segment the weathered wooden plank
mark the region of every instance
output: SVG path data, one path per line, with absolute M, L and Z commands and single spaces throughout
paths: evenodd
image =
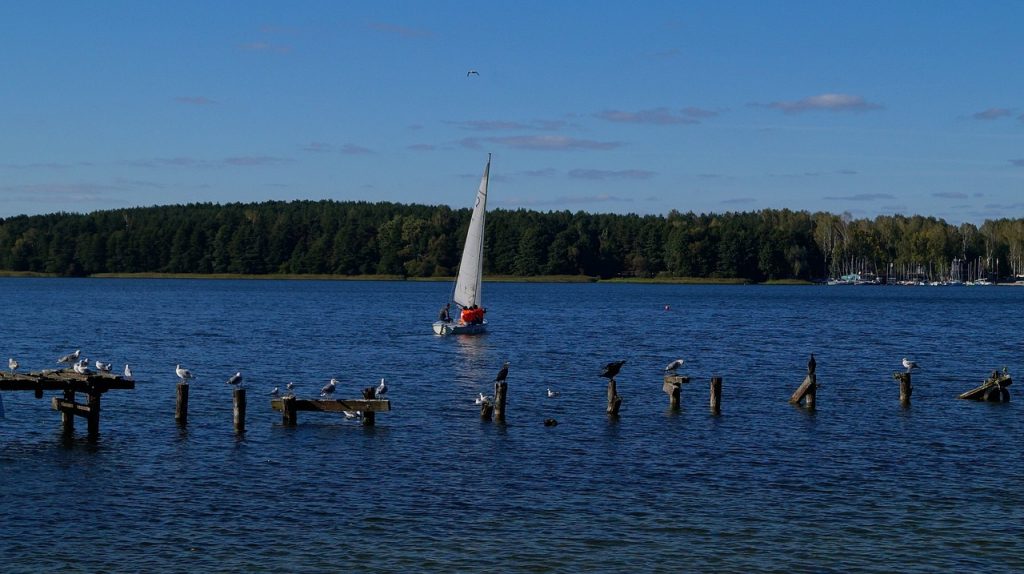
M 664 384 L 686 384 L 690 383 L 690 377 L 682 375 L 664 375 L 663 380 Z M 665 390 L 665 387 L 662 388 Z M 667 390 L 664 392 L 668 392 Z
M 294 399 L 295 409 L 301 411 L 339 412 L 348 411 L 381 412 L 391 411 L 389 400 L 343 399 Z M 271 408 L 278 411 L 283 411 L 282 399 L 274 397 L 271 401 Z
M 962 399 L 982 401 L 991 400 L 991 397 L 998 395 L 1001 402 L 1005 402 L 1009 400 L 1009 393 L 1007 387 L 1012 384 L 1012 379 L 1008 374 L 1004 374 L 994 371 L 991 377 L 987 379 L 982 385 L 961 394 L 957 397 Z M 990 393 L 994 389 L 999 393 Z
M 793 394 L 789 400 L 790 404 L 798 404 L 810 395 L 816 388 L 816 375 L 812 374 L 808 374 L 798 388 Z
M 95 373 L 87 375 L 62 370 L 58 371 L 45 371 L 33 373 L 18 373 L 0 372 L 0 391 L 17 391 L 58 390 L 62 391 L 70 387 L 77 392 L 106 392 L 111 389 L 128 390 L 135 388 L 135 381 L 106 373 Z
M 62 413 L 78 416 L 86 417 L 90 417 L 92 413 L 92 408 L 88 405 L 74 402 L 58 397 L 53 397 L 51 401 L 52 410 L 58 411 Z

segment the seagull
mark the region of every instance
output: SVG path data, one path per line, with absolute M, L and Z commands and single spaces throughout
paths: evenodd
M 914 361 L 910 361 L 905 356 L 902 360 L 902 365 L 906 368 L 908 373 L 914 368 L 920 369 L 919 365 Z
M 237 372 L 229 378 L 226 382 L 226 384 L 234 386 L 241 386 L 242 380 L 242 374 L 239 372 Z
M 179 378 L 182 382 L 186 382 L 189 380 L 194 378 L 194 376 L 188 369 L 182 368 L 180 364 L 177 363 L 175 372 Z
M 58 363 L 65 363 L 72 364 L 77 361 L 80 355 L 80 348 L 72 353 L 63 356 L 58 359 Z
M 375 388 L 374 399 L 382 399 L 383 395 L 387 393 L 388 389 L 385 378 L 381 378 L 379 385 Z
M 605 365 L 602 372 L 599 376 L 609 379 L 613 379 L 619 372 L 621 368 L 627 360 L 621 360 L 617 361 L 611 362 Z
M 88 359 L 83 359 L 83 360 L 73 364 L 73 370 L 77 373 L 84 375 L 87 375 L 91 373 L 90 369 L 88 367 Z
M 554 391 L 548 387 L 547 392 L 547 397 L 550 398 L 554 398 L 559 396 L 561 392 Z
M 475 399 L 475 404 L 478 405 L 482 405 L 490 402 L 490 397 L 489 397 L 485 395 L 482 392 L 478 394 L 480 395 Z
M 128 364 L 125 364 L 124 373 L 124 377 L 128 379 L 129 379 L 133 378 L 133 374 L 131 369 Z
M 279 387 L 274 387 L 269 394 L 274 397 L 279 397 L 280 395 Z
M 294 396 L 295 395 L 294 390 L 295 386 L 294 382 L 288 382 L 286 385 L 286 390 L 287 394 Z
M 816 361 L 813 353 L 812 352 L 808 361 L 807 366 L 808 374 L 814 374 L 816 369 Z
M 352 420 L 353 419 L 358 419 L 362 417 L 361 411 L 343 411 L 344 416 L 348 419 Z
M 684 359 L 679 358 L 673 361 L 666 366 L 664 370 L 665 372 L 669 373 L 669 372 L 674 374 L 676 371 L 678 369 L 684 365 Z
M 95 366 L 99 371 L 106 372 L 111 372 L 112 368 L 112 364 L 96 360 Z
M 509 365 L 510 363 L 506 360 L 503 365 L 503 366 L 495 377 L 494 382 L 502 382 L 506 380 L 508 373 Z
M 472 69 L 468 71 L 467 72 L 467 77 L 472 76 L 479 76 L 479 74 L 476 70 Z
M 327 385 L 322 388 L 320 392 L 320 396 L 323 397 L 331 396 L 335 391 L 337 383 L 336 379 L 332 378 Z
M 18 369 L 19 365 L 18 361 L 13 358 L 9 358 L 8 364 L 9 368 L 10 369 L 12 374 Z

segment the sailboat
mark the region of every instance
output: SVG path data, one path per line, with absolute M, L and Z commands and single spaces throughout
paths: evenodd
M 476 197 L 452 298 L 453 302 L 465 311 L 460 316 L 448 321 L 439 320 L 433 323 L 433 332 L 438 335 L 465 334 L 477 334 L 486 332 L 487 323 L 484 317 L 481 294 L 483 261 L 483 248 L 487 193 L 491 158 L 489 154 Z M 465 310 L 469 310 L 468 317 Z

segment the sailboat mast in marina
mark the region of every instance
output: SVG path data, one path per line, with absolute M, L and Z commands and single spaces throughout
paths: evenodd
M 485 310 L 482 304 L 482 282 L 484 233 L 490 162 L 490 153 L 477 193 L 462 255 L 452 299 L 460 311 L 458 317 L 447 317 L 447 313 L 433 324 L 433 331 L 438 335 L 461 334 L 478 334 L 486 331 L 487 322 L 484 318 Z

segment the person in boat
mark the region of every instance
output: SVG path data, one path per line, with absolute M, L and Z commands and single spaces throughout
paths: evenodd
M 450 312 L 450 303 L 448 303 L 440 310 L 439 315 L 439 320 L 445 323 L 451 322 Z

